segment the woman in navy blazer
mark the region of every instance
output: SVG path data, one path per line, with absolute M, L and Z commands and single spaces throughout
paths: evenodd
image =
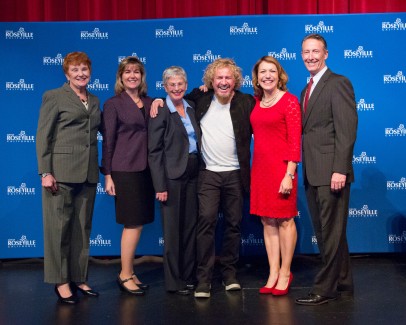
M 201 133 L 196 121 L 195 114 L 192 102 L 187 102 L 183 97 L 187 89 L 187 77 L 185 72 L 181 67 L 173 66 L 166 69 L 163 73 L 163 82 L 167 95 L 164 107 L 156 118 L 150 119 L 148 133 L 149 162 L 157 200 L 161 202 L 161 210 L 164 240 L 164 263 L 165 285 L 167 291 L 187 296 L 194 288 L 195 254 L 196 234 L 195 232 L 198 212 L 197 193 L 197 178 L 199 166 L 198 147 L 201 137 Z
M 102 166 L 101 171 L 105 176 L 105 189 L 108 194 L 115 197 L 116 222 L 124 225 L 121 240 L 121 271 L 117 277 L 117 282 L 121 290 L 132 295 L 144 295 L 148 285 L 142 284 L 133 271 L 133 261 L 136 248 L 140 238 L 143 225 L 154 221 L 154 192 L 147 160 L 147 129 L 152 99 L 146 95 L 147 90 L 145 69 L 141 61 L 134 57 L 126 57 L 119 65 L 116 76 L 115 91 L 116 95 L 108 100 L 104 105 L 102 120 L 103 143 L 102 148 Z

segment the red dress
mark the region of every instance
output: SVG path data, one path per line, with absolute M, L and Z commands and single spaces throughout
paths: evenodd
M 297 176 L 293 181 L 293 188 L 290 195 L 286 195 L 278 193 L 280 185 L 286 173 L 288 161 L 300 162 L 301 128 L 301 111 L 297 98 L 293 95 L 286 92 L 274 106 L 266 108 L 260 106 L 260 100 L 256 99 L 256 105 L 250 117 L 254 136 L 254 145 L 251 175 L 250 213 L 259 216 L 278 218 L 290 218 L 298 215 L 297 204 Z

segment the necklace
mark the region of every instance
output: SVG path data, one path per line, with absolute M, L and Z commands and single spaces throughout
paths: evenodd
M 281 90 L 277 89 L 274 96 L 273 95 L 270 99 L 266 100 L 265 99 L 263 95 L 261 102 L 263 106 L 268 107 L 272 106 L 272 105 L 276 99 L 280 91 Z

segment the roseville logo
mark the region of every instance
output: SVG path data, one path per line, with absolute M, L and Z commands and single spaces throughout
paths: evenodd
M 158 38 L 172 38 L 183 37 L 183 30 L 176 30 L 174 26 L 170 25 L 168 29 L 167 30 L 161 29 L 156 29 L 155 32 L 155 37 Z
M 94 239 L 91 239 L 89 240 L 90 246 L 95 247 L 102 247 L 111 246 L 112 244 L 111 239 L 103 239 L 102 235 L 98 234 Z
M 36 246 L 36 240 L 28 240 L 26 236 L 24 235 L 22 235 L 20 239 L 8 239 L 8 248 L 35 248 Z
M 258 27 L 250 27 L 248 23 L 244 23 L 241 27 L 234 26 L 230 26 L 230 35 L 233 36 L 250 35 L 254 35 L 258 34 Z
M 273 57 L 278 60 L 296 60 L 296 53 L 292 52 L 288 52 L 286 48 L 282 48 L 280 52 L 273 52 L 275 51 L 268 52 L 268 55 Z
M 7 195 L 35 195 L 35 188 L 30 188 L 26 186 L 26 183 L 22 183 L 19 187 L 13 186 L 7 186 Z
M 323 21 L 321 21 L 317 24 L 319 25 L 311 25 L 309 24 L 305 25 L 305 33 L 333 33 L 334 31 L 334 26 L 329 26 L 325 25 Z
M 12 143 L 16 142 L 23 143 L 29 142 L 34 143 L 35 141 L 35 136 L 30 136 L 26 134 L 26 131 L 21 130 L 19 134 L 14 134 L 10 133 L 6 135 L 7 142 L 12 142 Z

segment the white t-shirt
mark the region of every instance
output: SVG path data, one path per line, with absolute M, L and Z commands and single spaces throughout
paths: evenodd
M 207 112 L 200 122 L 200 124 L 202 131 L 202 156 L 208 170 L 216 172 L 228 171 L 240 169 L 237 155 L 235 137 L 230 112 L 230 104 L 223 105 L 218 102 L 214 95 L 213 99 Z

